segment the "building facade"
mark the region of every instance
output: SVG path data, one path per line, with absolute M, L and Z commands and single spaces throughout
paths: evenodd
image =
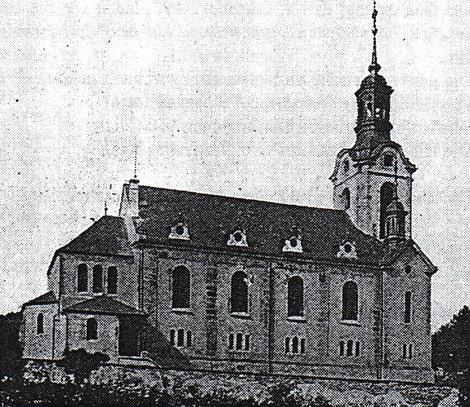
M 23 305 L 22 339 L 24 359 L 57 360 L 62 358 L 65 350 L 80 349 L 108 354 L 112 363 L 133 364 L 145 363 L 160 367 L 228 372 L 422 382 L 432 382 L 430 314 L 431 278 L 436 269 L 412 238 L 412 175 L 416 168 L 405 156 L 400 145 L 391 140 L 390 96 L 393 91 L 379 71 L 374 49 L 370 71 L 357 92 L 358 113 L 355 145 L 338 153 L 332 177 L 335 210 L 289 205 L 143 186 L 134 178 L 123 186 L 119 216 L 104 216 L 67 245 L 57 250 L 47 272 L 49 292 Z

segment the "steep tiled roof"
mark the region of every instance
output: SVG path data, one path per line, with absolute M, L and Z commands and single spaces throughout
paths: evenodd
M 148 241 L 165 244 L 169 243 L 193 247 L 206 247 L 229 250 L 235 252 L 245 251 L 253 253 L 280 256 L 285 242 L 292 234 L 292 227 L 296 225 L 302 238 L 303 253 L 288 253 L 283 255 L 321 260 L 348 261 L 337 259 L 338 246 L 347 240 L 355 243 L 358 262 L 378 264 L 383 252 L 383 244 L 374 238 L 358 230 L 344 211 L 338 210 L 299 206 L 182 191 L 143 186 L 139 186 L 139 218 L 136 222 L 136 231 Z M 180 221 L 182 216 L 189 229 L 190 241 L 168 240 L 170 229 Z M 245 229 L 249 248 L 227 247 L 226 243 L 230 234 L 238 229 Z
M 55 295 L 52 291 L 50 291 L 46 293 L 27 302 L 23 304 L 23 306 L 32 305 L 49 304 L 58 302 L 58 301 Z
M 107 216 L 103 216 L 95 222 L 87 229 L 66 245 L 62 247 L 59 251 L 64 252 L 68 252 L 90 254 L 117 255 L 132 255 L 128 240 L 124 219 L 120 217 Z
M 145 313 L 133 307 L 127 305 L 121 302 L 106 296 L 103 295 L 75 304 L 65 309 L 64 312 L 75 313 L 94 313 L 98 314 L 121 315 L 146 315 Z

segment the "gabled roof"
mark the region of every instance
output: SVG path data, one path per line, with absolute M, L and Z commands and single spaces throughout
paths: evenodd
M 384 256 L 384 261 L 390 265 L 396 261 L 408 248 L 410 248 L 415 251 L 418 255 L 429 268 L 430 272 L 426 274 L 432 275 L 437 272 L 438 268 L 432 263 L 428 256 L 427 256 L 413 239 L 408 239 L 408 240 L 401 242 L 397 248 L 392 252 L 386 253 Z
M 58 301 L 55 295 L 52 291 L 50 291 L 37 297 L 23 304 L 23 307 L 29 305 L 37 305 L 46 304 L 57 303 Z
M 95 222 L 87 229 L 66 245 L 59 249 L 58 252 L 66 252 L 86 254 L 107 255 L 119 255 L 132 256 L 132 252 L 130 246 L 124 221 L 122 217 L 107 216 L 103 216 Z
M 98 314 L 121 315 L 145 315 L 147 314 L 133 307 L 127 305 L 121 302 L 104 295 L 103 295 L 75 304 L 63 310 L 64 313 L 89 313 Z
M 373 237 L 365 234 L 355 227 L 349 217 L 344 211 L 338 210 L 292 205 L 183 191 L 143 186 L 139 186 L 139 217 L 135 222 L 136 232 L 148 242 L 196 247 L 204 247 L 229 251 L 281 256 L 333 261 L 353 261 L 378 264 L 382 258 L 384 245 Z M 303 253 L 281 253 L 286 240 L 291 237 L 294 225 L 298 230 L 302 240 Z M 190 239 L 184 241 L 168 239 L 171 227 L 177 224 L 183 218 L 189 229 Z M 358 256 L 357 260 L 345 260 L 337 258 L 338 247 L 346 241 L 354 242 Z M 226 246 L 229 235 L 238 229 L 246 230 L 248 248 Z

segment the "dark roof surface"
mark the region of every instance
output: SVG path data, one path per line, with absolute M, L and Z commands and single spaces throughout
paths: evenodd
M 52 291 L 50 291 L 46 293 L 29 301 L 25 303 L 24 302 L 24 306 L 29 305 L 34 305 L 47 304 L 54 303 L 58 302 L 58 301 L 55 295 Z
M 125 226 L 124 219 L 120 217 L 107 216 L 103 216 L 95 222 L 87 229 L 66 245 L 62 247 L 59 251 L 66 252 L 93 254 L 116 255 L 132 255 Z
M 95 313 L 99 314 L 122 315 L 146 315 L 145 313 L 133 307 L 127 305 L 119 301 L 113 299 L 104 295 L 102 295 L 97 297 L 75 304 L 65 309 L 64 312 L 77 313 Z
M 383 251 L 383 244 L 374 238 L 358 230 L 344 211 L 338 210 L 299 206 L 167 189 L 143 186 L 139 186 L 139 218 L 136 222 L 136 231 L 150 241 L 165 244 L 179 244 L 183 246 L 219 248 L 236 252 L 242 251 L 263 254 L 280 256 L 286 239 L 292 236 L 292 227 L 296 226 L 302 239 L 303 253 L 287 253 L 283 255 L 310 259 L 344 261 L 337 258 L 338 247 L 347 239 L 355 244 L 359 262 L 379 264 Z M 183 218 L 188 227 L 191 239 L 188 241 L 168 240 L 171 227 L 175 225 Z M 230 234 L 239 229 L 246 230 L 248 248 L 233 247 L 226 244 Z

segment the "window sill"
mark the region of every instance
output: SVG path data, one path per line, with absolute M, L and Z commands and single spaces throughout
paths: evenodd
M 179 314 L 185 314 L 192 315 L 195 313 L 189 308 L 172 308 L 171 311 L 172 312 Z
M 361 324 L 356 320 L 341 320 L 341 323 L 346 325 L 355 326 L 359 326 L 360 328 Z
M 287 319 L 287 321 L 301 323 L 306 323 L 306 321 L 305 317 L 301 316 L 288 316 Z
M 233 317 L 243 319 L 251 319 L 251 315 L 245 312 L 231 312 L 230 316 L 231 315 Z
M 244 350 L 229 349 L 228 352 L 231 354 L 245 354 L 250 352 L 250 350 L 246 350 L 242 349 Z

